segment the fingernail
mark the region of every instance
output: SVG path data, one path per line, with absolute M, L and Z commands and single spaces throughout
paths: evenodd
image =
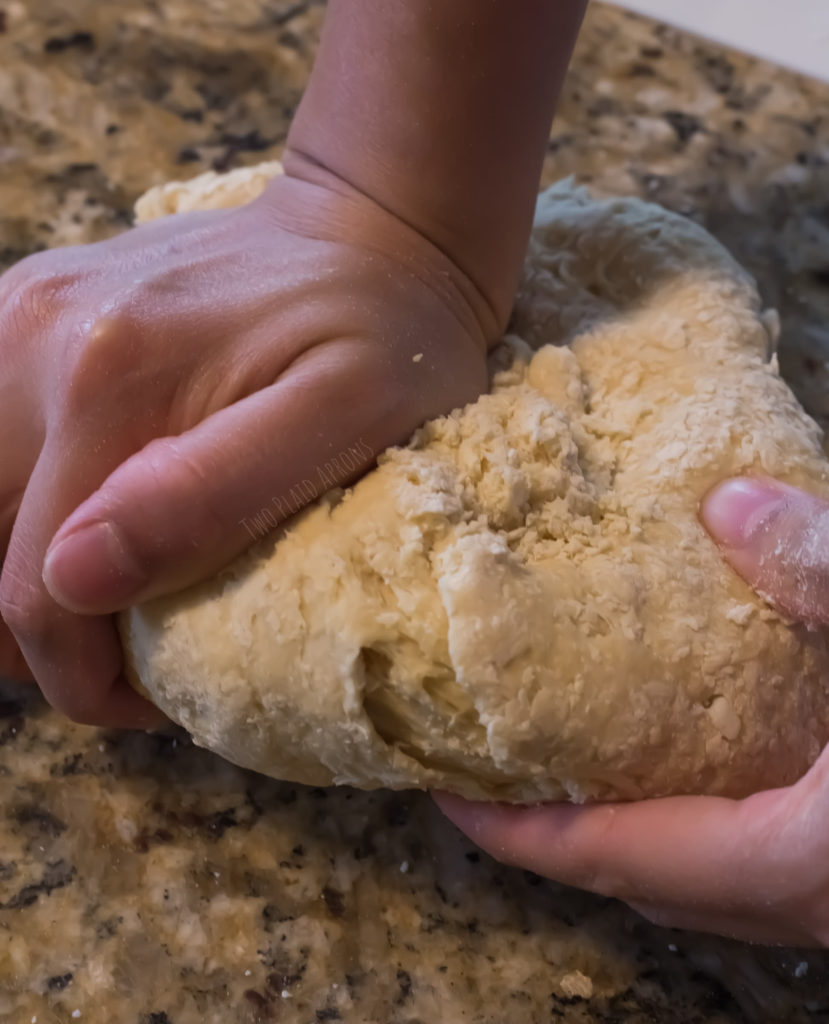
M 138 565 L 113 524 L 103 521 L 80 527 L 47 551 L 42 574 L 45 585 L 55 600 L 71 609 L 96 608 L 103 605 L 112 608 L 127 605 L 146 583 L 146 575 Z
M 773 513 L 785 504 L 786 492 L 771 482 L 745 477 L 729 480 L 717 486 L 702 501 L 701 514 L 704 524 L 716 541 L 730 548 L 740 548 L 748 545 L 761 527 L 766 524 Z

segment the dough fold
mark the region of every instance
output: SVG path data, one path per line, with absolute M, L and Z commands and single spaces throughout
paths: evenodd
M 130 679 L 200 744 L 243 766 L 280 778 L 318 785 L 446 789 L 469 797 L 510 801 L 631 799 L 689 792 L 737 796 L 792 782 L 808 768 L 829 738 L 827 634 L 782 620 L 729 569 L 697 519 L 698 502 L 712 484 L 732 474 L 765 473 L 829 496 L 829 465 L 821 452 L 821 434 L 779 376 L 775 358 L 776 316 L 762 310 L 754 282 L 710 235 L 688 220 L 636 199 L 595 200 L 567 180 L 542 193 L 509 336 L 491 356 L 492 393 L 417 430 L 407 446 L 387 450 L 373 470 L 345 494 L 334 490 L 252 547 L 213 579 L 122 613 L 119 620 Z M 139 202 L 140 220 L 195 207 L 232 205 L 253 198 L 279 166 L 270 165 L 154 190 Z

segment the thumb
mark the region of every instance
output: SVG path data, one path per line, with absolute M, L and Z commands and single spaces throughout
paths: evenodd
M 731 479 L 719 485 L 702 500 L 701 513 L 703 523 L 720 547 L 726 560 L 750 585 L 786 615 L 811 623 L 829 624 L 829 503 L 808 493 L 765 477 Z
M 792 799 L 792 789 L 770 790 L 738 801 L 717 797 L 679 796 L 626 804 L 612 803 L 588 805 L 543 804 L 527 806 L 474 803 L 444 792 L 431 794 L 444 814 L 469 838 L 496 859 L 568 885 L 623 900 L 654 923 L 669 927 L 711 932 L 751 941 L 809 946 L 823 941 L 822 908 L 812 895 L 822 882 L 816 864 L 822 836 L 814 824 L 820 780 L 798 801 Z
M 327 370 L 320 359 L 310 360 L 274 384 L 216 412 L 180 436 L 156 438 L 117 467 L 96 491 L 66 519 L 52 539 L 44 561 L 43 579 L 52 597 L 65 608 L 81 614 L 104 615 L 160 594 L 176 591 L 219 570 L 236 555 L 323 492 L 365 471 L 378 451 L 397 440 L 400 423 L 381 416 L 382 404 L 366 395 L 357 370 Z

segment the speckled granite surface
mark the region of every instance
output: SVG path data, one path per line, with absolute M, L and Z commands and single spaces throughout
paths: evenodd
M 0 1022 L 159 1024 L 347 1021 L 356 1024 L 530 1024 L 549 1022 L 829 1022 L 829 955 L 750 947 L 651 927 L 623 907 L 499 867 L 457 835 L 425 797 L 302 789 L 238 771 L 176 736 L 118 734 L 73 726 L 47 709 L 31 689 L 0 683 Z M 126 226 L 134 197 L 155 182 L 277 155 L 307 74 L 323 10 L 319 3 L 282 0 L 28 0 L 0 3 L 0 267 L 44 246 L 100 239 Z M 650 196 L 705 223 L 757 274 L 767 300 L 784 314 L 783 367 L 810 411 L 829 416 L 829 89 L 606 7 L 596 6 L 589 16 L 550 146 L 544 180 L 572 173 L 601 192 Z

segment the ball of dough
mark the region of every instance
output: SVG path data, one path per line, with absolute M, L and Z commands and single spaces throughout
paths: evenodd
M 510 334 L 492 357 L 492 393 L 419 429 L 407 446 L 385 451 L 377 467 L 346 493 L 333 491 L 261 540 L 212 579 L 124 612 L 120 623 L 131 680 L 198 742 L 242 766 L 303 783 L 402 788 L 438 787 L 471 797 L 509 801 L 627 799 L 682 793 L 742 794 L 795 781 L 829 739 L 827 634 L 782 620 L 731 571 L 698 521 L 698 503 L 708 488 L 726 475 L 763 472 L 829 496 L 829 474 L 818 431 L 779 376 L 773 355 L 776 317 L 762 313 L 754 283 L 714 239 L 688 220 L 634 199 L 595 200 L 566 181 L 542 194 Z M 143 218 L 219 198 L 219 205 L 249 199 L 277 167 L 152 192 L 140 204 Z

